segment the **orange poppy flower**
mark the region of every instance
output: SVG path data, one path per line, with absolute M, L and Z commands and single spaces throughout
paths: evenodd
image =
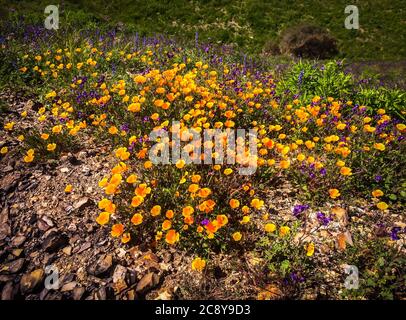
M 146 197 L 146 195 L 150 194 L 151 192 L 151 188 L 146 186 L 148 185 L 146 184 L 141 184 L 135 189 L 135 193 L 137 196 Z
M 97 218 L 96 217 L 96 222 L 101 225 L 104 225 L 108 223 L 109 221 L 110 214 L 107 212 L 102 212 L 102 214 L 101 212 Z
M 335 199 L 340 196 L 340 193 L 338 189 L 330 189 L 329 192 L 330 197 L 333 199 Z
M 193 175 L 191 178 L 192 182 L 195 183 L 199 183 L 201 179 L 201 176 L 199 175 Z
M 199 186 L 196 184 L 192 184 L 188 187 L 188 191 L 192 193 L 195 193 L 199 190 Z
M 256 198 L 254 198 L 251 202 L 251 206 L 257 209 L 263 208 L 261 207 L 264 205 L 264 201 Z
M 124 230 L 124 226 L 121 224 L 116 224 L 112 226 L 112 228 L 111 233 L 112 237 L 117 237 L 121 236 Z
M 137 213 L 136 214 L 135 213 L 131 219 L 131 221 L 134 225 L 138 225 L 142 223 L 143 221 L 143 216 L 141 214 Z
M 351 168 L 345 167 L 341 167 L 340 172 L 342 175 L 347 176 L 352 175 L 352 172 Z
M 237 242 L 241 240 L 242 236 L 243 235 L 239 232 L 234 232 L 232 236 L 233 240 Z
M 155 205 L 151 210 L 151 212 L 150 210 L 152 216 L 154 217 L 160 215 L 161 213 L 161 206 L 157 205 Z
M 229 202 L 230 207 L 233 209 L 237 208 L 241 205 L 240 204 L 239 200 L 235 199 L 231 199 Z
M 199 256 L 192 261 L 192 270 L 195 270 L 200 272 L 204 269 L 206 265 L 206 261 L 202 259 Z
M 226 215 L 218 215 L 216 219 L 218 226 L 221 227 L 225 226 L 228 222 L 228 219 Z
M 164 230 L 165 231 L 170 229 L 172 224 L 170 220 L 164 220 L 164 222 L 162 224 L 162 230 Z
M 172 229 L 168 231 L 165 237 L 165 241 L 169 244 L 171 244 L 171 245 L 178 241 L 179 241 L 179 233 L 175 231 L 177 230 Z
M 191 206 L 188 206 L 184 207 L 182 211 L 182 215 L 185 217 L 187 217 L 191 216 L 194 212 L 194 208 Z
M 200 189 L 198 193 L 198 196 L 202 198 L 206 198 L 211 194 L 211 190 L 208 188 L 202 188 L 204 189 Z
M 132 199 L 131 206 L 136 207 L 140 206 L 143 203 L 144 199 L 143 197 L 139 196 L 134 196 Z
M 172 219 L 174 215 L 174 214 L 173 210 L 167 210 L 165 216 L 167 217 L 165 218 Z
M 184 218 L 184 222 L 189 225 L 193 224 L 194 220 L 195 219 L 191 216 L 186 217 Z
M 217 221 L 210 221 L 206 226 L 207 231 L 210 233 L 215 233 L 218 229 Z
M 130 233 L 124 233 L 122 237 L 121 241 L 123 244 L 128 243 L 131 239 Z

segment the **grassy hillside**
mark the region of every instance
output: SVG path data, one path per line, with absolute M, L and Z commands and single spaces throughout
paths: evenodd
M 293 0 L 286 1 L 272 0 L 245 0 L 241 1 L 221 0 L 212 1 L 160 0 L 139 1 L 123 0 L 106 2 L 101 0 L 87 1 L 82 0 L 74 1 L 60 1 L 60 8 L 62 9 L 61 24 L 79 20 L 85 23 L 92 23 L 96 26 L 121 23 L 141 34 L 165 33 L 193 40 L 197 31 L 201 40 L 209 40 L 213 42 L 232 43 L 237 44 L 248 52 L 261 52 L 264 45 L 270 42 L 277 42 L 281 32 L 286 28 L 302 22 L 309 22 L 328 28 L 339 42 L 340 56 L 356 60 L 372 59 L 377 60 L 403 60 L 406 56 L 406 37 L 405 24 L 406 8 L 404 1 L 374 0 L 353 1 L 350 3 L 358 6 L 360 18 L 360 30 L 347 30 L 344 26 L 345 14 L 344 9 L 350 2 L 343 0 L 330 1 L 312 0 L 305 1 Z M 50 1 L 37 1 L 33 2 L 21 1 L 4 1 L 3 12 L 13 8 L 17 14 L 23 14 L 25 18 L 38 21 L 43 18 L 43 10 Z

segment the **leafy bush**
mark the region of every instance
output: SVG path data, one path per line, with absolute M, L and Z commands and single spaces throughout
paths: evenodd
M 392 245 L 390 247 L 387 243 L 387 240 L 380 239 L 376 240 L 370 240 L 360 246 L 359 245 L 352 248 L 346 253 L 346 260 L 349 264 L 357 266 L 359 274 L 359 289 L 346 289 L 342 292 L 344 297 L 354 299 L 379 299 L 390 300 L 401 297 L 394 296 L 394 294 L 400 294 L 405 291 L 405 287 L 406 279 L 403 271 L 406 260 L 401 250 Z
M 363 88 L 354 95 L 354 99 L 356 99 L 359 104 L 367 106 L 368 110 L 372 113 L 374 109 L 375 110 L 382 108 L 388 111 L 389 114 L 393 115 L 402 120 L 405 120 L 406 110 L 406 92 L 399 89 L 390 89 L 382 87 L 378 88 Z
M 330 61 L 320 66 L 316 63 L 304 60 L 300 60 L 299 62 L 293 64 L 283 76 L 281 81 L 278 93 L 282 95 L 286 91 L 306 101 L 315 96 L 330 97 L 334 97 L 335 98 L 348 96 L 354 88 L 354 81 L 351 74 L 346 74 L 344 71 L 343 63 L 341 62 Z

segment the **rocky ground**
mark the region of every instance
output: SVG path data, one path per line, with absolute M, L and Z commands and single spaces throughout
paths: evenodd
M 109 235 L 109 229 L 98 226 L 95 220 L 98 213 L 97 203 L 100 199 L 98 183 L 111 167 L 112 156 L 107 147 L 93 145 L 91 139 L 83 142 L 76 153 L 63 154 L 59 160 L 49 160 L 42 164 L 28 165 L 8 154 L 0 160 L 0 291 L 2 300 L 13 299 L 43 300 L 54 299 L 97 300 L 114 299 L 253 299 L 264 287 L 271 288 L 273 298 L 283 298 L 286 293 L 279 282 L 269 284 L 263 260 L 257 257 L 254 251 L 237 252 L 213 255 L 210 261 L 211 267 L 201 274 L 191 270 L 192 255 L 176 249 L 158 250 L 145 243 L 133 247 L 121 245 Z M 359 223 L 364 217 L 375 220 L 381 219 L 380 214 L 360 207 L 337 211 L 337 219 L 327 228 L 315 228 L 317 218 L 311 218 L 297 237 L 310 233 L 323 254 L 319 256 L 319 271 L 326 274 L 326 283 L 332 287 L 339 287 L 343 277 L 338 266 L 331 265 L 329 255 L 346 244 L 353 245 L 348 225 L 355 224 L 362 226 L 362 233 L 374 235 L 374 228 Z M 293 220 L 291 209 L 295 203 L 295 193 L 289 185 L 282 184 L 269 193 L 269 201 L 280 220 Z M 34 105 L 31 99 L 7 92 L 1 97 L 10 106 L 6 119 L 11 120 L 24 110 L 30 112 Z M 45 289 L 46 266 L 51 266 L 60 273 L 58 289 Z M 324 284 L 301 293 L 301 297 L 311 299 L 328 295 L 327 288 Z M 390 221 L 404 227 L 404 215 L 400 213 L 389 216 Z M 0 140 L 0 147 L 4 145 L 11 147 L 15 143 L 2 136 Z M 68 183 L 74 186 L 73 193 L 67 194 L 63 190 Z M 19 120 L 18 125 L 30 127 L 32 123 Z
M 86 141 L 77 153 L 64 154 L 58 161 L 50 160 L 40 165 L 28 166 L 20 160 L 7 155 L 0 162 L 0 291 L 2 300 L 17 299 L 40 300 L 55 299 L 164 299 L 173 299 L 181 296 L 185 298 L 197 298 L 196 288 L 203 294 L 212 295 L 219 283 L 213 288 L 209 281 L 205 281 L 206 275 L 191 274 L 190 264 L 193 257 L 175 250 L 153 251 L 146 244 L 132 247 L 125 247 L 117 243 L 110 237 L 108 228 L 102 228 L 94 221 L 98 213 L 97 203 L 100 199 L 98 183 L 109 171 L 111 156 L 105 147 L 92 145 L 91 141 Z M 7 93 L 2 95 L 3 100 L 10 106 L 8 118 L 12 118 L 26 109 L 29 113 L 33 105 L 32 101 L 14 94 Z M 59 288 L 49 290 L 45 288 L 46 277 L 53 274 L 55 269 L 59 274 Z M 241 282 L 233 290 L 237 292 L 239 287 L 246 287 L 241 275 L 231 274 L 222 281 Z M 68 183 L 74 186 L 73 193 L 67 194 L 63 190 Z M 0 144 L 10 146 L 15 143 L 1 138 Z M 179 286 L 180 282 L 188 283 L 188 290 L 182 291 Z M 24 122 L 18 121 L 22 127 L 31 125 L 28 121 Z M 220 278 L 224 278 L 225 272 L 216 270 Z M 248 295 L 252 297 L 255 291 L 251 289 Z M 52 265 L 52 271 L 46 270 Z

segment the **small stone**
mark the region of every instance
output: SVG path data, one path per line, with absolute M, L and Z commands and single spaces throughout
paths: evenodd
M 70 256 L 72 253 L 72 248 L 71 246 L 67 246 L 62 249 L 63 253 L 67 255 L 68 256 Z
M 87 233 L 92 233 L 94 230 L 94 225 L 90 223 L 89 223 L 85 225 Z
M 72 222 L 73 223 L 70 223 L 67 229 L 68 229 L 68 231 L 72 232 L 76 232 L 77 230 L 76 224 Z
M 135 290 L 131 290 L 127 292 L 127 296 L 128 300 L 134 300 L 136 299 L 136 295 Z
M 74 300 L 81 300 L 81 298 L 82 298 L 85 291 L 86 290 L 82 287 L 77 287 L 73 289 L 73 291 L 72 296 Z
M 57 251 L 68 243 L 68 238 L 63 234 L 55 232 L 49 234 L 43 242 L 42 247 L 45 251 L 50 253 L 55 252 Z
M 126 254 L 126 250 L 125 250 L 122 248 L 118 248 L 117 251 L 117 255 L 120 259 L 124 258 Z
M 158 293 L 158 296 L 153 300 L 172 300 L 173 298 L 173 297 L 170 291 L 166 289 L 162 290 Z
M 81 267 L 77 270 L 76 275 L 78 280 L 80 281 L 84 281 L 86 277 L 86 272 L 83 267 Z
M 113 260 L 112 255 L 108 254 L 108 255 L 103 256 L 98 260 L 96 264 L 92 264 L 88 269 L 89 274 L 93 275 L 97 277 L 102 277 L 108 273 L 111 269 Z
M 6 264 L 0 269 L 0 273 L 10 274 L 14 274 L 18 272 L 22 269 L 23 266 L 25 261 L 24 258 L 20 258 L 18 259 L 13 261 Z
M 47 232 L 45 231 L 49 230 L 50 226 L 43 220 L 42 219 L 38 219 L 37 221 L 37 225 L 38 229 L 44 232 Z
M 114 271 L 113 276 L 113 282 L 115 291 L 118 293 L 122 291 L 127 288 L 127 285 L 125 280 L 126 278 L 127 268 L 121 265 L 117 265 Z
M 23 251 L 23 249 L 14 249 L 13 248 L 12 253 L 15 257 L 19 257 Z
M 77 156 L 79 160 L 84 161 L 86 160 L 88 156 L 86 151 L 80 151 Z
M 44 275 L 44 273 L 43 269 L 36 269 L 30 273 L 23 275 L 20 282 L 20 289 L 23 295 L 24 294 L 30 293 L 32 292 L 42 283 Z
M 1 171 L 4 173 L 8 173 L 13 171 L 14 170 L 12 166 L 8 165 Z
M 72 291 L 77 285 L 77 282 L 73 281 L 71 282 L 70 282 L 66 284 L 65 283 L 61 289 L 61 293 L 62 292 Z
M 26 239 L 26 237 L 22 235 L 18 236 L 16 236 L 12 239 L 11 244 L 14 247 L 18 247 L 24 243 Z
M 59 170 L 63 173 L 65 173 L 69 172 L 69 168 L 65 167 L 64 167 Z
M 93 201 L 86 197 L 84 197 L 77 201 L 73 204 L 73 209 L 76 210 L 82 210 L 87 207 L 93 204 Z
M 138 283 L 136 288 L 136 292 L 139 294 L 141 294 L 145 293 L 149 291 L 158 285 L 159 281 L 159 277 L 156 273 L 150 272 L 144 276 Z
M 113 283 L 116 283 L 121 280 L 124 280 L 126 276 L 127 268 L 121 265 L 117 265 L 114 271 L 113 276 Z
M 4 239 L 11 234 L 11 229 L 9 223 L 9 210 L 7 206 L 5 206 L 1 212 L 0 215 L 0 240 L 2 240 Z
M 14 295 L 14 291 L 13 282 L 11 281 L 9 282 L 7 282 L 4 286 L 1 295 L 1 300 L 13 300 L 15 293 Z
M 104 287 L 102 287 L 97 291 L 96 296 L 97 300 L 105 300 L 107 299 L 107 295 L 106 290 Z
M 49 292 L 49 290 L 45 288 L 40 292 L 39 299 L 41 300 L 45 300 Z
M 88 176 L 92 175 L 91 174 L 91 170 L 88 166 L 84 166 L 82 169 L 82 171 L 83 175 Z
M 54 226 L 54 222 L 48 217 L 44 215 L 42 218 L 43 222 L 44 220 L 48 226 L 52 227 Z
M 88 249 L 91 248 L 91 242 L 87 242 L 83 244 L 82 244 L 80 248 L 77 252 L 78 254 L 83 252 Z

